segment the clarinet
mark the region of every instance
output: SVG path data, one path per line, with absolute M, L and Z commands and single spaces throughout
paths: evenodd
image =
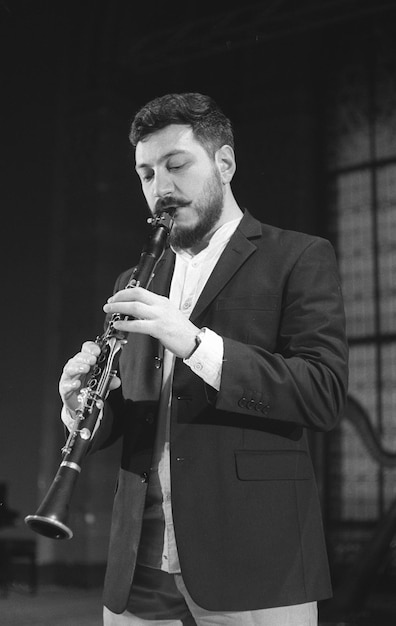
M 95 341 L 100 349 L 96 364 L 86 376 L 79 394 L 79 402 L 72 428 L 62 451 L 62 458 L 59 468 L 49 489 L 36 514 L 25 516 L 25 523 L 35 532 L 52 539 L 71 539 L 74 535 L 67 523 L 71 499 L 76 482 L 81 472 L 81 467 L 102 418 L 104 403 L 109 391 L 111 381 L 116 374 L 118 363 L 122 348 L 127 342 L 128 333 L 114 328 L 114 322 L 129 319 L 127 315 L 115 313 L 111 317 L 102 335 L 97 337 Z M 143 287 L 147 289 L 153 277 L 155 269 L 164 252 L 173 223 L 171 215 L 167 212 L 163 212 L 148 220 L 152 230 L 144 247 L 138 264 L 134 269 L 125 288 Z

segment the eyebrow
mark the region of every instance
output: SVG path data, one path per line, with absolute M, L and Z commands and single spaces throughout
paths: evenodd
M 186 154 L 187 155 L 191 153 L 187 150 L 181 149 L 175 149 L 170 151 L 161 157 L 160 161 L 163 161 L 173 156 Z M 140 164 L 136 164 L 135 169 L 136 170 L 153 167 L 149 164 L 143 163 Z

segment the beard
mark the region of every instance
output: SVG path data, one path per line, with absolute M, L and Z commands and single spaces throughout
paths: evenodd
M 200 196 L 196 201 L 188 203 L 183 202 L 180 198 L 172 197 L 167 198 L 163 208 L 170 207 L 181 207 L 190 206 L 192 211 L 194 211 L 198 218 L 197 222 L 191 226 L 181 226 L 174 223 L 170 234 L 169 241 L 174 248 L 181 249 L 189 249 L 200 243 L 215 227 L 221 217 L 224 204 L 223 191 L 220 173 L 214 168 L 212 174 L 206 182 Z

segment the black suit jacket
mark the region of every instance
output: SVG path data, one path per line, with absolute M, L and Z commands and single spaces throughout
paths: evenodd
M 344 405 L 347 382 L 347 349 L 341 289 L 333 249 L 326 240 L 261 224 L 246 212 L 210 277 L 190 318 L 198 327 L 208 326 L 224 338 L 224 358 L 220 389 L 217 393 L 178 358 L 175 366 L 171 423 L 171 464 L 173 513 L 177 546 L 184 580 L 194 601 L 204 608 L 223 611 L 250 610 L 306 602 L 329 597 L 331 589 L 318 495 L 307 440 L 307 429 L 326 431 L 333 428 Z M 110 394 L 106 418 L 94 446 L 109 445 L 117 436 L 123 436 L 123 451 L 114 508 L 105 589 L 105 604 L 115 613 L 124 611 L 134 571 L 156 425 L 156 411 L 161 382 L 162 346 L 154 339 L 141 335 L 130 335 L 119 362 L 123 388 Z M 168 294 L 175 256 L 169 249 L 159 264 L 150 288 L 157 293 Z M 120 276 L 117 290 L 126 284 L 130 271 Z

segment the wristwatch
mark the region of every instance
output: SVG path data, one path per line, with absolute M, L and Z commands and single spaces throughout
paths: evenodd
M 191 353 L 186 357 L 184 358 L 189 359 L 190 359 L 202 342 L 204 334 L 205 334 L 206 329 L 205 327 L 201 329 L 200 329 L 196 335 L 195 338 L 195 345 Z

